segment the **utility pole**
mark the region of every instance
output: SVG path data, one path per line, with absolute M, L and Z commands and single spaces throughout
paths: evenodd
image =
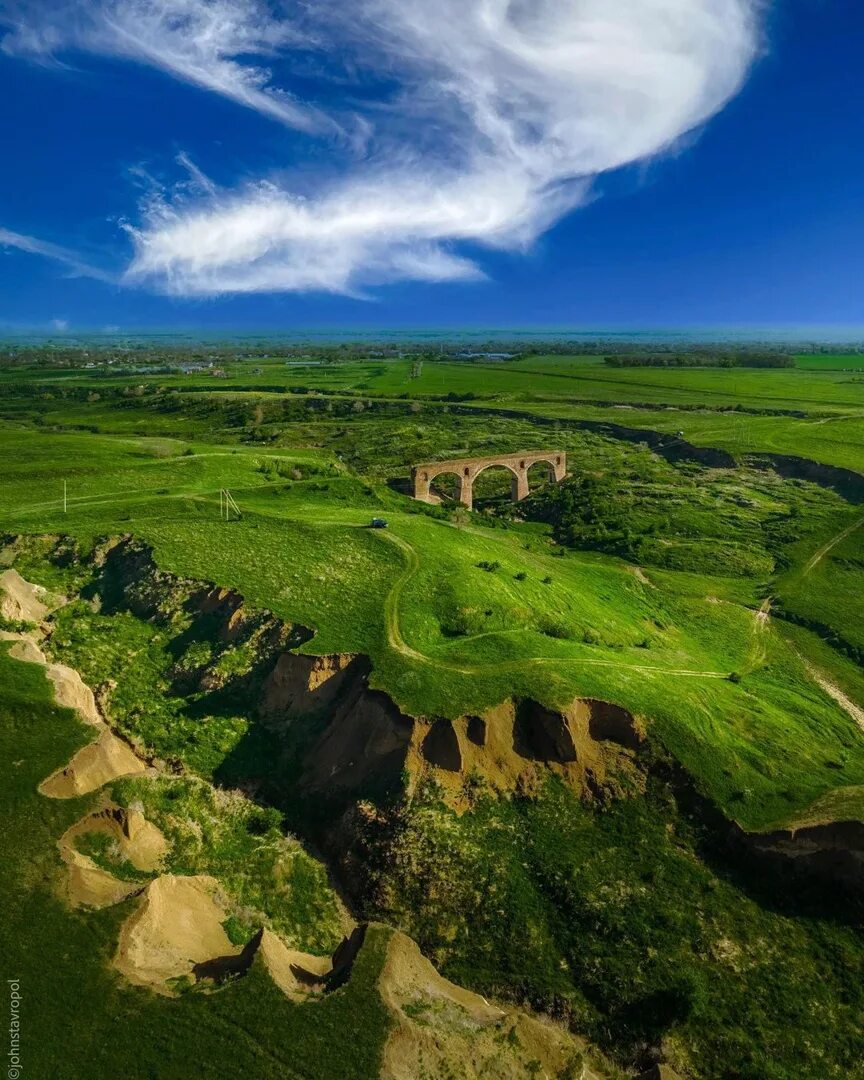
M 65 515 L 67 512 L 67 482 L 64 478 L 63 485 L 63 511 Z
M 233 497 L 227 489 L 220 489 L 220 515 L 225 521 L 229 521 L 232 511 L 238 520 L 243 516 L 240 509 Z

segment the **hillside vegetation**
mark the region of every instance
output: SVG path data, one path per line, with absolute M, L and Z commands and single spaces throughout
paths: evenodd
M 605 366 L 602 356 L 531 355 L 504 361 L 385 357 L 296 365 L 268 357 L 222 362 L 226 378 L 44 363 L 1 367 L 0 563 L 64 599 L 40 630 L 50 659 L 80 673 L 115 734 L 150 770 L 105 788 L 118 812 L 142 814 L 167 839 L 162 874 L 220 882 L 230 944 L 243 951 L 262 927 L 305 955 L 328 958 L 355 921 L 374 924 L 344 986 L 309 1004 L 287 1001 L 258 964 L 217 992 L 164 999 L 124 988 L 105 967 L 134 898 L 96 912 L 68 911 L 50 884 L 59 867 L 54 845 L 98 800 L 47 801 L 35 788 L 84 742 L 78 722 L 52 704 L 39 669 L 0 654 L 7 760 L 24 760 L 4 812 L 29 852 L 3 887 L 32 893 L 31 922 L 16 922 L 14 956 L 36 985 L 28 944 L 36 928 L 63 959 L 39 1015 L 67 1031 L 78 999 L 97 1003 L 94 1033 L 71 1040 L 70 1077 L 115 1014 L 144 1031 L 150 1057 L 133 1066 L 123 1039 L 104 1052 L 108 1071 L 146 1077 L 167 1041 L 173 1062 L 199 1056 L 205 1075 L 219 1076 L 231 1014 L 247 1034 L 237 1060 L 251 1075 L 332 1076 L 341 1049 L 357 1040 L 356 1077 L 381 1076 L 404 1014 L 371 988 L 396 948 L 382 924 L 407 932 L 450 980 L 510 1006 L 526 1004 L 569 1028 L 575 1063 L 586 1040 L 614 1059 L 597 1076 L 669 1064 L 687 1080 L 864 1077 L 860 854 L 864 812 L 864 368 L 859 357 L 795 357 L 795 367 Z M 546 447 L 567 451 L 569 477 L 557 486 L 537 466 L 527 501 L 511 503 L 509 474 L 492 468 L 477 481 L 473 513 L 458 505 L 442 479 L 434 507 L 410 499 L 409 468 L 413 461 L 496 455 Z M 156 872 L 141 871 L 99 830 L 78 837 L 76 851 L 113 878 L 144 890 Z M 0 627 L 7 635 L 37 632 L 11 603 Z M 515 1078 L 531 1059 L 518 1052 L 499 1067 Z M 54 1041 L 30 1070 L 61 1052 Z M 226 489 L 239 509 L 224 514 Z

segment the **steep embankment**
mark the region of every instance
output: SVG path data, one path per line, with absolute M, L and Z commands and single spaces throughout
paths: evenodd
M 47 614 L 65 601 L 61 598 L 50 598 L 44 589 L 25 581 L 15 570 L 7 570 L 0 578 L 0 594 L 3 598 L 2 607 L 6 618 L 34 625 L 35 629 L 16 632 L 0 631 L 0 640 L 13 641 L 10 653 L 16 659 L 41 666 L 53 687 L 56 704 L 74 710 L 84 722 L 95 730 L 96 739 L 81 749 L 67 765 L 46 779 L 40 787 L 42 793 L 53 798 L 70 798 L 90 793 L 119 777 L 144 772 L 146 767 L 125 743 L 114 734 L 101 716 L 91 689 L 85 685 L 78 672 L 64 665 L 49 661 L 37 643 L 44 634 L 39 628 Z
M 247 670 L 237 676 L 228 676 L 218 662 L 184 672 L 190 686 L 224 694 L 233 686 L 238 695 L 255 698 L 251 711 L 281 740 L 289 726 L 292 760 L 288 767 L 299 793 L 315 794 L 317 801 L 340 813 L 369 794 L 410 795 L 428 781 L 434 782 L 450 805 L 464 810 L 481 789 L 499 796 L 534 791 L 549 777 L 558 777 L 574 789 L 602 799 L 624 787 L 644 785 L 645 765 L 633 766 L 647 747 L 647 724 L 613 702 L 578 699 L 557 710 L 530 700 L 505 701 L 478 714 L 451 719 L 407 715 L 384 693 L 369 687 L 370 662 L 367 657 L 343 654 L 316 657 L 294 651 L 313 637 L 307 627 L 287 626 L 269 613 L 251 610 L 238 593 L 205 583 L 184 580 L 156 568 L 149 547 L 126 537 L 97 548 L 94 567 L 104 605 L 130 610 L 140 618 L 169 624 L 181 610 L 196 621 L 184 634 L 193 639 L 204 632 L 252 657 Z M 105 776 L 142 767 L 128 758 L 128 746 L 106 734 L 103 741 L 81 752 L 82 757 L 51 779 L 48 790 L 76 792 L 95 789 Z M 790 858 L 798 837 L 808 856 L 792 863 L 830 873 L 838 859 L 810 859 L 814 838 L 793 829 L 781 852 Z M 298 743 L 296 719 L 308 719 Z M 340 848 L 348 842 L 342 830 L 336 831 Z M 856 865 L 860 855 L 854 848 L 850 856 Z M 849 881 L 848 867 L 840 875 Z M 408 560 L 405 575 L 413 571 Z
M 430 780 L 452 808 L 462 811 L 471 805 L 479 788 L 500 797 L 535 792 L 552 776 L 590 798 L 607 799 L 624 790 L 643 789 L 651 767 L 646 723 L 614 703 L 582 698 L 557 711 L 528 700 L 506 702 L 477 714 L 450 719 L 407 715 L 385 694 L 368 686 L 369 664 L 365 657 L 340 654 L 316 658 L 287 652 L 280 657 L 262 689 L 261 712 L 266 723 L 279 729 L 306 716 L 326 717 L 326 725 L 304 755 L 299 781 L 301 790 L 343 806 L 371 792 L 392 791 L 404 783 L 408 796 Z M 731 846 L 864 890 L 864 828 L 857 820 L 832 822 L 830 817 L 814 828 L 809 825 L 764 834 L 747 832 L 734 823 L 728 825 Z M 340 848 L 347 842 L 344 832 L 337 841 Z
M 137 894 L 137 903 L 122 925 L 112 965 L 128 982 L 169 997 L 198 982 L 214 988 L 260 967 L 289 1000 L 299 1003 L 341 992 L 368 937 L 377 938 L 378 974 L 373 992 L 390 1019 L 379 1076 L 393 1080 L 413 1080 L 423 1070 L 436 1077 L 457 1066 L 467 1078 L 496 1077 L 516 1079 L 542 1068 L 549 1077 L 570 1077 L 578 1067 L 584 1076 L 614 1077 L 616 1070 L 590 1071 L 584 1061 L 585 1045 L 563 1028 L 513 1008 L 499 1008 L 441 978 L 411 940 L 381 926 L 356 928 L 329 959 L 292 949 L 273 931 L 263 926 L 245 945 L 237 945 L 226 933 L 231 904 L 220 882 L 212 876 L 162 873 L 170 845 L 164 834 L 136 808 L 118 806 L 105 800 L 64 832 L 57 845 L 66 868 L 65 897 L 74 907 L 99 908 L 117 904 Z M 40 786 L 40 793 L 62 799 L 89 793 L 122 777 L 146 772 L 146 766 L 133 755 L 134 765 L 109 750 L 111 733 L 92 692 L 74 669 L 50 664 L 33 639 L 48 632 L 44 623 L 28 637 L 9 633 L 18 662 L 40 664 L 54 685 L 54 699 L 75 710 L 80 720 L 101 734 Z M 274 669 L 270 692 L 276 699 L 287 694 L 294 705 L 305 703 L 297 692 L 313 693 L 329 682 L 319 676 L 329 665 L 308 663 L 304 677 L 286 671 L 284 660 Z M 39 605 L 37 589 L 20 579 L 13 579 L 16 610 L 44 619 L 51 608 Z M 222 631 L 230 636 L 237 630 L 239 605 L 230 597 L 208 593 L 203 606 L 225 615 Z M 96 860 L 110 853 L 110 870 Z

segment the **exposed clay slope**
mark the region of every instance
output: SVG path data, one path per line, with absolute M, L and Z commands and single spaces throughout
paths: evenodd
M 272 931 L 264 929 L 259 936 L 258 955 L 273 980 L 286 996 L 294 1000 L 303 1000 L 313 993 L 321 993 L 324 989 L 326 976 L 332 971 L 333 966 L 331 958 L 314 956 L 291 949 Z
M 238 956 L 243 951 L 232 945 L 222 925 L 227 913 L 217 881 L 210 876 L 184 877 L 166 875 L 152 881 L 143 892 L 137 909 L 122 926 L 113 966 L 131 983 L 149 987 L 158 993 L 171 994 L 169 980 L 193 976 L 195 966 L 218 958 Z
M 122 740 L 105 727 L 94 743 L 89 744 L 76 753 L 68 764 L 51 775 L 39 785 L 39 792 L 49 797 L 61 799 L 77 797 L 94 791 L 117 778 L 144 773 L 147 767 Z
M 800 826 L 763 833 L 747 833 L 736 826 L 735 833 L 738 840 L 748 851 L 764 860 L 779 862 L 820 878 L 835 882 L 858 891 L 864 891 L 864 822 L 852 820 Z
M 116 849 L 118 857 L 143 873 L 151 873 L 159 868 L 168 849 L 168 844 L 163 834 L 137 810 L 128 810 L 110 805 L 87 815 L 68 829 L 58 842 L 58 850 L 68 869 L 65 893 L 72 906 L 104 907 L 113 905 L 141 888 L 142 882 L 120 880 L 107 870 L 97 865 L 94 860 L 77 849 L 76 840 L 93 833 L 108 836 Z
M 97 707 L 93 692 L 83 681 L 77 671 L 65 665 L 48 662 L 45 666 L 46 675 L 54 685 L 55 700 L 58 705 L 75 710 L 84 722 L 96 726 L 103 722 Z
M 41 623 L 51 609 L 45 589 L 26 581 L 15 569 L 8 569 L 0 573 L 0 617 L 13 622 Z
M 65 665 L 49 661 L 34 639 L 28 635 L 2 632 L 0 639 L 14 641 L 9 653 L 14 659 L 37 664 L 43 667 L 48 678 L 54 684 L 54 700 L 58 705 L 75 710 L 84 722 L 95 726 L 102 725 L 102 720 L 92 690 L 85 684 L 77 671 Z
M 67 765 L 57 770 L 39 785 L 39 792 L 53 798 L 70 798 L 87 794 L 122 776 L 133 775 L 146 771 L 146 766 L 123 741 L 113 734 L 103 720 L 90 687 L 85 684 L 77 671 L 65 665 L 50 662 L 32 636 L 25 634 L 2 632 L 2 639 L 14 641 L 9 651 L 12 657 L 21 661 L 41 665 L 53 685 L 55 702 L 60 706 L 74 710 L 83 722 L 96 729 L 98 734 L 96 739 L 76 753 Z M 18 579 L 28 588 L 34 588 L 22 579 Z
M 350 791 L 359 790 L 371 781 L 398 778 L 405 766 L 416 722 L 413 718 L 402 713 L 385 693 L 368 689 L 364 681 L 354 680 L 335 706 L 327 727 L 306 758 L 302 781 L 303 789 L 311 791 L 341 789 Z
M 99 909 L 115 905 L 130 896 L 141 888 L 140 883 L 119 879 L 109 872 L 97 866 L 93 860 L 60 841 L 58 847 L 67 870 L 63 893 L 66 899 L 72 907 L 82 907 Z
M 291 703 L 309 700 L 309 676 L 324 672 L 331 709 L 328 725 L 307 755 L 301 784 L 306 791 L 358 791 L 375 782 L 397 783 L 406 772 L 412 785 L 428 774 L 434 776 L 450 802 L 459 805 L 468 777 L 481 778 L 491 790 L 503 794 L 532 788 L 546 771 L 554 771 L 576 787 L 594 790 L 608 782 L 611 775 L 622 768 L 644 744 L 643 728 L 627 711 L 613 704 L 578 698 L 565 710 L 550 710 L 533 701 L 506 702 L 477 715 L 454 719 L 413 717 L 402 712 L 385 693 L 368 688 L 367 671 L 350 658 L 330 658 L 322 670 L 308 664 L 309 658 L 285 653 L 277 664 L 282 685 L 292 685 Z
M 495 1007 L 481 997 L 445 980 L 423 956 L 415 943 L 403 933 L 394 932 L 388 943 L 386 957 L 378 982 L 379 991 L 393 1018 L 393 1026 L 385 1048 L 381 1076 L 382 1080 L 415 1080 L 419 1077 L 458 1076 L 467 1080 L 518 1080 L 531 1075 L 560 1078 L 578 1076 L 582 1067 L 581 1045 L 565 1029 L 515 1010 Z
M 349 679 L 361 668 L 368 670 L 368 663 L 353 654 L 336 654 L 321 656 L 313 656 L 294 653 L 282 653 L 263 686 L 260 706 L 263 716 L 277 718 L 317 714 L 331 707 Z

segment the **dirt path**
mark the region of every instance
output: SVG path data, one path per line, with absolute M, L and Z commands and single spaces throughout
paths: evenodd
M 830 680 L 818 669 L 807 660 L 803 660 L 805 666 L 812 677 L 818 684 L 858 725 L 864 733 L 864 709 L 851 700 L 843 690 Z
M 524 657 L 513 661 L 484 665 L 462 665 L 448 662 L 422 653 L 412 647 L 405 641 L 399 622 L 399 603 L 405 587 L 420 567 L 420 559 L 412 545 L 391 531 L 377 534 L 398 548 L 405 558 L 405 567 L 386 597 L 384 605 L 385 623 L 388 643 L 395 651 L 408 658 L 427 665 L 467 675 L 479 675 L 491 672 L 506 672 L 518 670 L 528 664 L 543 665 L 573 665 L 609 667 L 649 673 L 711 679 L 728 679 L 728 672 L 666 668 L 661 666 L 628 664 L 615 660 L 569 657 Z
M 811 558 L 806 565 L 803 571 L 802 577 L 806 577 L 824 558 L 832 549 L 843 541 L 860 527 L 864 526 L 864 516 L 848 526 L 822 546 Z
M 772 596 L 765 599 L 760 607 L 754 614 L 753 630 L 751 636 L 751 642 L 744 672 L 749 673 L 761 667 L 766 663 L 767 655 L 766 637 L 770 626 Z

